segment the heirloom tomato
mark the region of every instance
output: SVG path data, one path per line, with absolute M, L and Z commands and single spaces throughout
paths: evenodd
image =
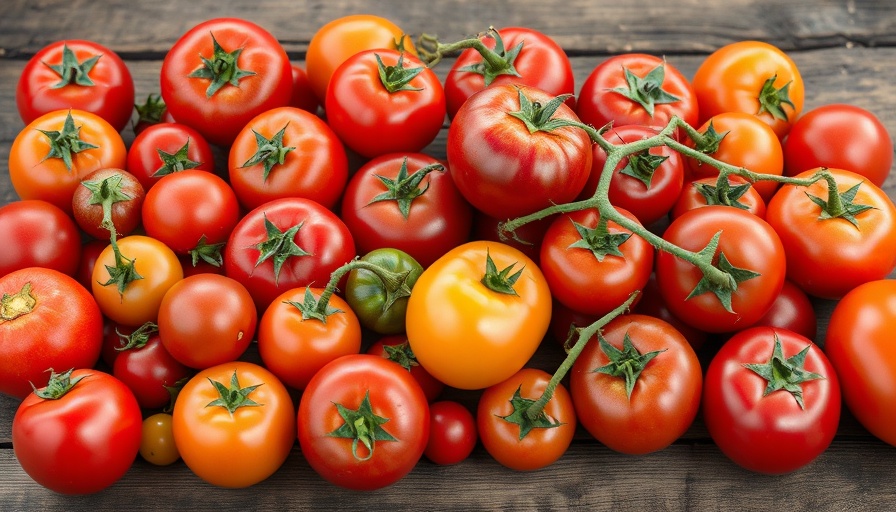
M 438 465 L 450 465 L 459 463 L 469 457 L 476 445 L 478 438 L 476 420 L 468 408 L 458 402 L 449 400 L 430 403 L 430 434 L 424 453 L 425 458 Z
M 210 145 L 199 132 L 187 125 L 173 122 L 153 125 L 140 132 L 132 142 L 127 154 L 127 170 L 136 177 L 148 192 L 160 178 L 169 174 L 184 170 L 195 169 L 213 172 L 215 168 L 214 155 Z
M 99 240 L 109 240 L 111 230 L 104 223 L 104 217 L 108 206 L 109 219 L 118 236 L 126 236 L 134 232 L 141 223 L 141 211 L 145 195 L 144 187 L 134 175 L 122 169 L 104 168 L 93 172 L 84 177 L 80 186 L 75 189 L 72 199 L 73 216 L 78 225 L 87 235 Z
M 81 241 L 78 228 L 73 220 L 61 209 L 48 202 L 40 200 L 19 200 L 0 206 L 0 239 L 5 244 L 0 254 L 0 277 L 21 269 L 32 267 L 49 268 L 70 276 L 74 275 L 78 268 Z

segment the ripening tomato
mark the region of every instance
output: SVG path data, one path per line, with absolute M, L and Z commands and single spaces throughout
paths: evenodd
M 147 191 L 151 189 L 159 179 L 166 175 L 185 170 L 194 169 L 213 172 L 215 168 L 214 155 L 210 145 L 198 131 L 184 124 L 171 122 L 153 125 L 148 127 L 135 137 L 127 152 L 127 170 L 136 177 Z
M 141 223 L 141 210 L 145 196 L 145 190 L 137 178 L 123 169 L 104 168 L 93 172 L 84 177 L 80 186 L 75 189 L 72 199 L 73 216 L 79 227 L 88 235 L 98 240 L 109 240 L 111 230 L 104 226 L 105 205 L 108 204 L 110 220 L 118 236 L 126 236 L 134 232 Z
M 19 200 L 0 206 L 0 240 L 5 241 L 3 249 L 0 253 L 0 277 L 21 269 L 31 267 L 49 268 L 70 276 L 74 275 L 78 268 L 81 240 L 77 225 L 63 210 L 46 201 L 38 200 Z

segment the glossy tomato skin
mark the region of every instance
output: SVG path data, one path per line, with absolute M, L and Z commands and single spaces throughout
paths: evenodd
M 478 438 L 476 421 L 473 415 L 467 407 L 455 401 L 449 400 L 443 400 L 430 403 L 430 435 L 423 455 L 433 463 L 440 465 L 449 465 L 458 464 L 469 457 L 476 445 Z
M 811 340 L 815 340 L 817 332 L 817 316 L 812 301 L 801 288 L 789 280 L 785 281 L 780 293 L 766 313 L 755 325 L 762 325 L 790 330 Z
M 0 206 L 0 240 L 6 241 L 4 248 L 0 255 L 0 277 L 21 269 L 32 267 L 49 268 L 70 276 L 74 275 L 78 267 L 80 250 L 80 234 L 73 220 L 61 209 L 48 202 L 40 200 L 19 200 Z
M 840 380 L 826 355 L 808 339 L 785 329 L 758 326 L 741 331 L 725 342 L 709 364 L 705 378 L 702 404 L 704 420 L 711 436 L 723 453 L 740 466 L 755 472 L 777 474 L 792 472 L 808 464 L 828 448 L 837 430 L 841 409 Z M 790 358 L 809 346 L 804 366 L 806 370 L 822 377 L 801 384 L 803 409 L 791 393 L 782 389 L 766 394 L 767 380 L 743 365 L 768 363 L 772 356 L 776 337 L 780 340 L 784 358 Z
M 145 345 L 141 347 L 131 347 L 120 351 L 117 355 L 112 366 L 112 374 L 130 388 L 142 409 L 160 409 L 170 403 L 172 397 L 167 387 L 174 387 L 179 381 L 192 375 L 193 371 L 174 358 L 165 347 L 157 331 L 149 335 Z
M 271 372 L 253 362 L 235 361 L 210 367 L 199 372 L 185 384 L 178 396 L 172 416 L 172 427 L 175 444 L 184 462 L 200 478 L 213 485 L 228 488 L 245 488 L 262 481 L 277 471 L 286 460 L 295 442 L 296 428 L 294 406 L 288 390 Z M 221 397 L 213 382 L 217 382 L 230 389 L 234 377 L 241 389 L 255 386 L 246 397 L 259 406 L 246 405 L 235 409 L 232 413 L 223 405 L 208 405 Z
M 524 95 L 533 103 L 547 104 L 552 98 L 548 93 L 530 87 L 508 84 L 489 87 L 471 97 L 462 107 L 452 121 L 448 130 L 447 153 L 448 164 L 455 182 L 462 195 L 477 209 L 495 218 L 507 219 L 529 214 L 555 203 L 565 203 L 575 199 L 586 183 L 592 162 L 591 140 L 584 130 L 576 127 L 566 126 L 550 131 L 530 132 L 523 121 L 507 114 L 521 110 L 520 94 Z M 577 115 L 566 104 L 560 104 L 551 119 L 578 121 Z
M 193 169 L 213 172 L 215 168 L 214 155 L 211 146 L 197 130 L 185 124 L 173 122 L 166 122 L 149 126 L 136 135 L 127 152 L 127 170 L 139 180 L 146 191 L 150 190 L 161 177 L 180 170 Z M 168 163 L 163 159 L 163 153 L 172 162 Z
M 247 288 L 254 298 L 257 310 L 262 311 L 280 294 L 289 289 L 311 285 L 325 286 L 334 270 L 355 257 L 355 245 L 351 234 L 343 222 L 334 214 L 315 201 L 299 198 L 285 198 L 268 202 L 249 212 L 240 220 L 232 232 L 225 247 L 224 261 L 225 275 L 237 280 Z M 257 245 L 270 238 L 266 226 L 266 220 L 282 233 L 299 226 L 291 241 L 307 254 L 290 256 L 285 259 L 278 274 L 275 270 L 273 258 L 259 260 L 261 253 Z
M 150 415 L 143 420 L 141 442 L 139 452 L 143 459 L 157 466 L 166 466 L 172 464 L 181 458 L 175 443 L 173 435 L 172 416 L 168 413 L 162 412 Z
M 114 51 L 96 42 L 76 39 L 56 41 L 44 47 L 31 57 L 19 76 L 16 92 L 16 103 L 22 120 L 27 124 L 48 112 L 73 108 L 93 113 L 104 119 L 120 132 L 130 121 L 135 98 L 134 83 L 127 65 Z M 90 59 L 97 58 L 87 75 L 89 85 L 76 83 L 75 79 L 67 81 L 52 67 L 63 66 L 65 49 L 72 53 L 79 64 L 83 64 Z
M 497 31 L 503 42 L 505 50 L 509 51 L 521 43 L 522 47 L 514 60 L 513 65 L 519 76 L 503 74 L 494 78 L 490 85 L 517 83 L 541 89 L 554 97 L 564 94 L 575 95 L 574 78 L 571 65 L 564 50 L 552 39 L 540 31 L 527 27 L 506 27 Z M 464 68 L 482 63 L 484 59 L 479 52 L 471 48 L 463 51 L 454 62 L 445 79 L 445 87 L 448 115 L 453 118 L 462 105 L 468 98 L 486 87 L 484 75 Z M 497 41 L 489 33 L 479 38 L 487 48 L 494 50 Z M 572 109 L 575 105 L 575 98 L 571 97 L 567 103 Z
M 854 187 L 859 186 L 852 203 L 856 205 L 870 205 L 872 208 L 854 215 L 856 225 L 844 218 L 821 218 L 822 210 L 808 195 L 828 200 L 828 186 L 824 179 L 808 187 L 784 185 L 768 204 L 767 220 L 780 236 L 787 256 L 787 277 L 811 296 L 837 300 L 854 287 L 866 282 L 884 278 L 896 267 L 896 208 L 885 192 L 862 176 L 846 170 L 829 168 L 841 194 Z M 796 176 L 807 179 L 820 169 L 813 169 Z
M 590 340 L 575 362 L 570 374 L 570 391 L 579 421 L 593 437 L 613 450 L 626 454 L 641 455 L 664 449 L 686 432 L 693 422 L 699 409 L 703 382 L 701 366 L 696 354 L 686 338 L 673 325 L 654 317 L 637 314 L 619 316 L 601 330 L 607 343 L 622 351 L 626 335 L 640 355 L 660 351 L 643 369 L 628 396 L 625 379 L 595 371 L 611 362 L 595 338 Z
M 518 250 L 497 242 L 476 241 L 466 243 L 451 250 L 425 270 L 415 285 L 408 302 L 406 333 L 412 349 L 421 365 L 439 380 L 447 385 L 463 389 L 482 389 L 507 379 L 520 370 L 536 350 L 549 327 L 551 312 L 551 294 L 543 274 L 535 263 Z M 515 295 L 497 292 L 482 284 L 489 256 L 499 271 L 513 265 L 510 274 L 523 271 L 514 285 Z
M 671 220 L 679 217 L 687 211 L 709 205 L 708 200 L 700 191 L 700 187 L 709 187 L 713 190 L 718 190 L 718 177 L 706 177 L 693 180 L 686 184 L 669 214 Z M 740 205 L 731 204 L 726 206 L 744 209 L 762 219 L 766 219 L 767 204 L 755 187 L 750 186 L 743 195 L 736 199 L 736 203 Z M 729 175 L 728 180 L 728 187 L 732 188 L 747 183 L 738 177 Z M 713 204 L 721 204 L 716 197 L 710 196 Z
M 141 210 L 145 195 L 145 191 L 138 179 L 124 169 L 104 168 L 93 172 L 84 177 L 81 185 L 75 189 L 72 200 L 73 216 L 79 227 L 87 234 L 93 238 L 101 240 L 108 240 L 111 232 L 102 225 L 104 212 L 102 204 L 92 202 L 96 194 L 87 186 L 103 188 L 102 182 L 106 181 L 118 185 L 112 185 L 117 194 L 122 194 L 127 197 L 112 203 L 111 208 L 111 220 L 118 236 L 126 236 L 134 232 L 141 225 Z
M 168 110 L 177 121 L 191 126 L 201 133 L 209 143 L 224 146 L 231 144 L 239 131 L 252 118 L 268 109 L 288 105 L 292 91 L 292 73 L 289 58 L 278 40 L 265 29 L 245 19 L 231 18 L 215 18 L 200 23 L 191 28 L 174 43 L 162 63 L 161 76 L 161 93 Z M 190 77 L 192 73 L 205 67 L 202 58 L 214 60 L 214 41 L 227 53 L 239 52 L 236 67 L 252 74 L 238 78 L 238 87 L 228 82 L 216 90 L 210 89 L 211 79 L 203 77 Z
M 892 334 L 896 325 L 896 280 L 887 279 L 872 281 L 858 286 L 848 293 L 836 304 L 830 318 L 824 343 L 824 349 L 839 377 L 845 405 L 861 424 L 875 436 L 890 445 L 896 445 L 896 425 L 890 405 L 896 397 L 896 349 Z
M 535 427 L 520 440 L 520 425 L 504 419 L 516 410 L 510 401 L 518 390 L 521 398 L 536 401 L 541 397 L 552 375 L 542 370 L 533 368 L 523 368 L 506 380 L 491 386 L 483 391 L 478 402 L 476 416 L 478 433 L 483 446 L 493 458 L 506 467 L 520 471 L 529 471 L 544 468 L 556 462 L 566 451 L 571 443 L 577 424 L 577 419 L 570 394 L 562 384 L 558 384 L 544 408 L 548 421 L 557 426 L 545 427 Z
M 446 114 L 445 94 L 438 76 L 417 58 L 393 49 L 374 49 L 361 52 L 349 58 L 336 69 L 329 82 L 325 103 L 328 124 L 348 147 L 365 158 L 396 152 L 419 152 L 434 140 L 441 129 Z M 419 70 L 418 74 L 399 90 L 390 90 L 381 77 L 380 62 L 384 69 Z
M 345 281 L 343 294 L 347 302 L 357 315 L 362 326 L 378 334 L 396 334 L 405 332 L 407 295 L 396 298 L 382 279 L 373 271 L 363 268 L 355 268 L 350 271 Z M 385 248 L 372 251 L 362 256 L 359 260 L 385 271 L 394 273 L 399 281 L 392 285 L 403 284 L 409 294 L 424 268 L 414 258 L 400 250 Z M 403 278 L 397 277 L 404 274 Z
M 672 313 L 683 321 L 705 332 L 727 332 L 748 327 L 760 319 L 771 306 L 782 288 L 786 270 L 785 250 L 781 240 L 769 224 L 751 213 L 733 207 L 714 205 L 689 211 L 671 223 L 663 234 L 664 239 L 689 251 L 696 252 L 703 250 L 717 232 L 722 231 L 714 261 L 717 266 L 720 252 L 735 268 L 746 269 L 760 275 L 739 282 L 731 295 L 731 311 L 727 311 L 717 296 L 711 291 L 688 298 L 704 275 L 697 267 L 664 251 L 658 252 L 656 260 L 656 277 L 664 300 Z
M 382 337 L 369 346 L 366 352 L 370 354 L 378 355 L 400 365 L 411 374 L 420 386 L 430 403 L 437 399 L 444 389 L 446 385 L 434 377 L 419 363 L 411 350 L 406 336 L 402 334 L 397 334 Z
M 57 399 L 44 399 L 33 393 L 29 394 L 20 405 L 13 420 L 12 433 L 14 452 L 22 467 L 29 476 L 45 487 L 58 493 L 76 495 L 96 493 L 114 484 L 128 471 L 136 457 L 140 446 L 142 417 L 138 403 L 129 389 L 120 381 L 107 373 L 88 369 L 76 369 L 71 375 L 72 380 L 81 378 L 66 394 Z
M 292 95 L 289 105 L 316 114 L 321 107 L 320 103 L 311 87 L 310 81 L 308 78 L 306 68 L 299 64 L 293 63 L 291 65 L 293 85 Z
M 54 270 L 35 267 L 30 267 L 10 273 L 0 278 L 0 291 L 4 309 L 11 318 L 0 323 L 0 392 L 22 399 L 33 390 L 32 384 L 39 387 L 45 386 L 49 377 L 48 368 L 92 368 L 99 360 L 103 337 L 103 319 L 99 308 L 91 295 L 71 277 Z M 26 305 L 33 300 L 30 310 Z M 30 283 L 30 291 L 25 289 Z
M 355 490 L 376 490 L 393 484 L 408 474 L 423 455 L 429 436 L 430 411 L 426 398 L 418 384 L 404 369 L 376 355 L 358 354 L 340 357 L 324 367 L 311 379 L 300 400 L 297 421 L 299 442 L 302 452 L 313 469 L 326 480 L 336 485 Z M 389 420 L 379 426 L 395 440 L 375 440 L 371 451 L 359 442 L 353 455 L 353 439 L 330 435 L 346 423 L 335 404 L 350 410 L 359 410 L 366 396 L 373 415 Z
M 228 158 L 229 181 L 241 204 L 248 211 L 269 201 L 289 197 L 300 197 L 313 200 L 331 209 L 340 198 L 348 178 L 348 158 L 342 143 L 330 127 L 322 120 L 310 112 L 293 107 L 281 107 L 262 112 L 241 129 L 231 147 Z M 278 163 L 267 171 L 265 162 L 249 164 L 260 150 L 259 135 L 268 140 L 274 139 L 283 129 L 282 148 L 294 148 L 287 152 L 282 164 Z
M 845 169 L 864 176 L 877 186 L 882 186 L 891 170 L 894 156 L 892 139 L 886 128 L 875 114 L 858 106 L 843 104 L 830 104 L 817 107 L 805 113 L 797 119 L 784 142 L 784 161 L 785 173 L 790 176 L 818 167 L 825 167 Z

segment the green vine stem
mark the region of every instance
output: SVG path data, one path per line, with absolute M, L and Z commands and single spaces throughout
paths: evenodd
M 354 269 L 362 269 L 370 271 L 378 277 L 383 283 L 384 288 L 390 298 L 389 304 L 393 304 L 397 299 L 410 296 L 411 288 L 407 282 L 412 270 L 401 272 L 394 272 L 376 264 L 356 258 L 338 268 L 331 273 L 329 281 L 318 299 L 316 309 L 316 314 L 325 316 L 330 298 L 335 292 L 341 279 Z
M 417 45 L 418 54 L 428 67 L 433 67 L 441 61 L 443 57 L 466 49 L 473 48 L 482 56 L 486 66 L 494 74 L 506 73 L 519 76 L 513 68 L 512 59 L 508 61 L 504 46 L 497 30 L 491 25 L 486 31 L 473 38 L 466 39 L 452 43 L 440 43 L 435 35 L 423 34 L 418 38 Z M 495 38 L 496 44 L 495 50 L 490 49 L 482 42 L 481 37 L 487 37 Z M 510 56 L 515 58 L 515 53 Z

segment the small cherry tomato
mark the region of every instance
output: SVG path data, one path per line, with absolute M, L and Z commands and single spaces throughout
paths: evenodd
M 170 465 L 181 458 L 174 440 L 171 414 L 165 413 L 157 413 L 147 417 L 143 420 L 141 432 L 141 441 L 139 452 L 143 459 L 155 465 L 162 466 Z
M 430 432 L 424 456 L 432 462 L 439 465 L 451 465 L 459 463 L 469 457 L 476 445 L 478 438 L 476 420 L 468 408 L 455 401 L 443 400 L 430 404 Z

